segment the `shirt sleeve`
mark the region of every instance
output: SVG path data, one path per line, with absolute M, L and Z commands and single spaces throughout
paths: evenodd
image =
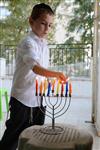
M 38 54 L 39 56 L 38 51 L 36 48 L 36 43 L 34 41 L 28 40 L 26 42 L 25 40 L 24 47 L 24 52 L 22 58 L 23 58 L 23 62 L 31 69 L 34 69 L 32 68 L 36 65 L 39 65 L 39 58 Z

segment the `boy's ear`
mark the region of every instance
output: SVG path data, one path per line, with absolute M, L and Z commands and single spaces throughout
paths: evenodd
M 33 23 L 33 20 L 31 16 L 30 15 L 29 20 L 30 25 L 34 24 Z

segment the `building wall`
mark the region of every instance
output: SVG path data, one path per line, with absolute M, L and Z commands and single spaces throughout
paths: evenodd
M 93 55 L 94 53 L 93 58 L 93 84 L 92 97 L 93 107 L 92 111 L 93 109 L 92 114 L 93 118 L 98 134 L 100 137 L 100 1 L 96 0 L 95 2 L 94 15 L 95 13 L 94 18 L 94 44 Z

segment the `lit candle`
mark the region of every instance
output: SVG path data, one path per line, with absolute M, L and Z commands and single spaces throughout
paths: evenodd
M 40 89 L 40 96 L 42 96 L 43 86 L 43 85 L 41 80 Z
M 71 97 L 72 93 L 72 85 L 73 84 L 69 83 L 69 97 Z
M 36 97 L 38 94 L 38 80 L 36 78 Z
M 68 90 L 68 81 L 66 81 L 66 86 L 65 95 L 67 98 Z
M 48 85 L 48 89 L 47 96 L 50 96 L 51 86 L 51 82 L 49 81 Z
M 63 96 L 64 88 L 64 84 L 62 80 L 61 89 L 61 96 Z
M 59 92 L 60 86 L 60 81 L 58 79 L 57 90 L 56 95 L 59 96 Z
M 54 93 L 54 89 L 56 80 L 54 78 L 52 85 L 52 93 Z
M 44 87 L 43 96 L 45 96 L 45 94 L 47 87 L 47 80 L 45 78 L 44 83 Z

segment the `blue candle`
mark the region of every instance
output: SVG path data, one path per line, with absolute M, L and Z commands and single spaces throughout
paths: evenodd
M 47 96 L 50 96 L 51 84 L 49 81 L 48 88 Z
M 67 98 L 68 92 L 68 81 L 66 81 L 66 88 L 65 95 Z

